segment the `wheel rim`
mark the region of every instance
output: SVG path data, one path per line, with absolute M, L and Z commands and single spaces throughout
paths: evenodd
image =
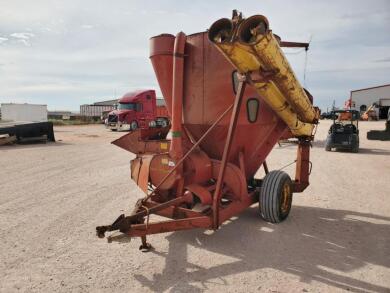
M 282 189 L 282 193 L 281 196 L 282 200 L 281 205 L 281 212 L 284 214 L 288 212 L 289 211 L 290 203 L 291 192 L 291 188 L 290 184 L 286 183 L 285 183 Z

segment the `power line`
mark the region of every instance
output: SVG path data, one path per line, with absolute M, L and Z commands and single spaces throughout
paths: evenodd
M 307 71 L 308 55 L 308 47 L 306 48 L 305 49 L 305 53 L 304 70 L 303 82 L 305 89 L 306 87 L 306 75 Z M 312 35 L 311 34 L 308 44 L 309 42 L 309 47 L 310 45 L 312 39 Z
M 305 54 L 304 69 L 303 83 L 305 88 L 306 88 L 306 78 L 307 66 L 308 54 L 308 50 L 304 50 L 306 51 Z

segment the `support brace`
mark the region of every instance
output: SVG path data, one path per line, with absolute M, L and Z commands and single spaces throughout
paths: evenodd
M 311 169 L 310 154 L 310 141 L 306 140 L 301 140 L 298 144 L 297 154 L 296 167 L 294 187 L 294 192 L 300 192 L 304 191 L 309 184 L 309 177 Z

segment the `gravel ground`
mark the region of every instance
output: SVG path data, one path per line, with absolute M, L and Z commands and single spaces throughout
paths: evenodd
M 149 238 L 155 249 L 148 253 L 138 252 L 139 240 L 109 243 L 95 236 L 95 226 L 110 223 L 121 213 L 128 211 L 142 194 L 129 178 L 129 160 L 134 156 L 108 143 L 122 134 L 105 130 L 101 125 L 89 126 L 57 127 L 55 131 L 57 143 L 0 147 L 0 292 L 145 292 L 149 291 L 192 292 L 210 291 L 217 292 L 335 292 L 347 290 L 354 292 L 390 292 L 390 142 L 370 141 L 365 140 L 367 129 L 384 129 L 384 122 L 361 122 L 361 148 L 358 154 L 343 152 L 324 152 L 323 144 L 330 121 L 321 121 L 311 155 L 313 166 L 310 185 L 304 193 L 295 195 L 291 214 L 286 221 L 278 225 L 269 224 L 260 219 L 255 205 L 225 224 L 217 232 L 197 230 L 156 235 Z M 295 159 L 295 146 L 276 146 L 268 161 L 269 169 L 277 169 Z M 291 166 L 285 169 L 292 175 L 295 167 Z

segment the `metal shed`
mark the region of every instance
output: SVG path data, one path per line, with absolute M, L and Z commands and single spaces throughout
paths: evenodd
M 352 100 L 352 103 L 357 110 L 362 111 L 366 111 L 374 102 L 378 106 L 377 108 L 379 119 L 386 119 L 387 115 L 390 105 L 390 84 L 385 84 L 387 85 L 383 85 L 372 87 L 359 89 L 351 91 L 350 99 Z

